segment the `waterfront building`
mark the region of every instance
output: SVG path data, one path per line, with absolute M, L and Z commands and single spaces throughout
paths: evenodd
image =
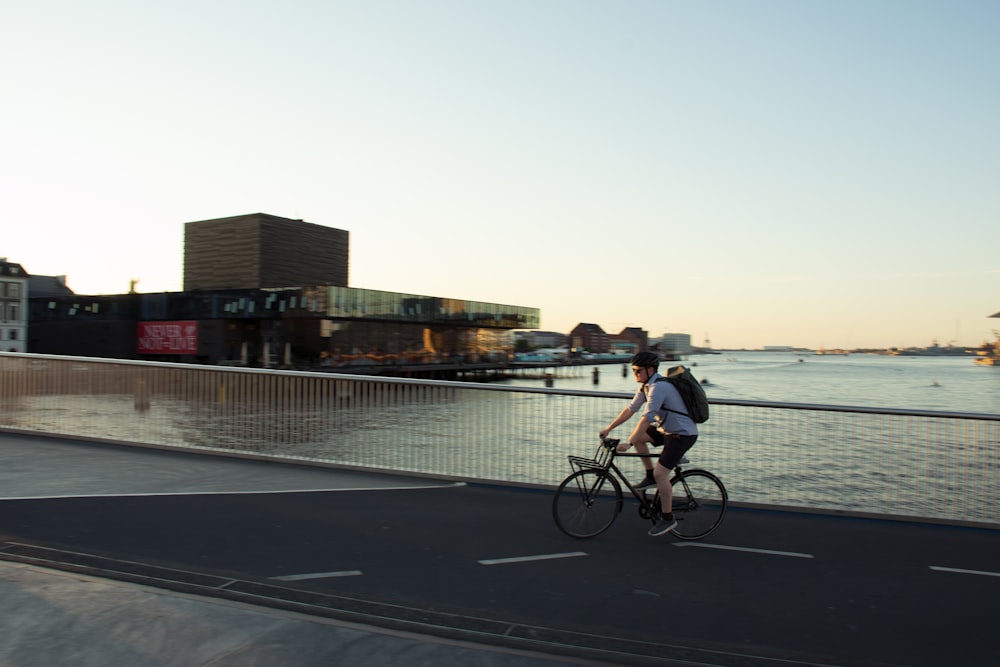
M 624 354 L 631 355 L 643 350 L 650 349 L 648 332 L 638 327 L 626 327 L 618 334 L 609 336 L 609 341 L 610 351 L 619 354 Z
M 65 275 L 49 276 L 34 274 L 30 274 L 28 281 L 28 296 L 35 297 L 69 296 L 74 293 L 67 285 Z
M 455 364 L 505 359 L 513 354 L 513 330 L 538 328 L 541 313 L 537 308 L 346 287 L 348 232 L 261 213 L 185 224 L 184 292 L 105 295 L 55 294 L 29 297 L 29 351 L 38 353 L 270 367 L 345 368 L 370 365 Z M 283 280 L 314 281 L 285 284 Z M 305 238 L 312 249 L 302 247 Z
M 3 256 L 0 260 L 0 351 L 15 352 L 25 352 L 27 347 L 28 297 L 28 275 L 20 264 L 9 261 Z
M 538 324 L 538 309 L 453 299 L 341 287 L 312 286 L 274 289 L 207 290 L 168 293 L 46 297 L 30 298 L 30 351 L 52 354 L 258 366 L 331 367 L 384 364 L 411 364 L 491 359 L 513 353 L 513 330 Z
M 678 359 L 683 355 L 690 355 L 692 350 L 690 334 L 678 333 L 664 333 L 660 338 L 658 342 L 658 348 L 661 356 L 667 359 Z
M 515 344 L 520 341 L 524 348 L 531 350 L 541 348 L 561 348 L 567 346 L 568 336 L 564 333 L 549 331 L 540 331 L 525 330 L 514 332 Z
M 580 323 L 573 328 L 569 335 L 571 349 L 581 350 L 589 352 L 602 354 L 610 351 L 610 347 L 608 339 L 608 335 L 599 325 L 591 323 Z
M 638 349 L 636 345 L 629 340 L 621 338 L 613 334 L 609 335 L 608 348 L 608 354 L 620 356 L 630 357 L 635 354 Z

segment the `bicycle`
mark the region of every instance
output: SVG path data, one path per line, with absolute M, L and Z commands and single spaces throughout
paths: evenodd
M 557 487 L 552 507 L 553 517 L 558 528 L 567 535 L 576 538 L 590 538 L 601 534 L 611 526 L 623 509 L 622 482 L 639 502 L 639 516 L 654 523 L 660 512 L 659 494 L 653 486 L 639 491 L 629 482 L 614 463 L 615 456 L 640 457 L 651 457 L 657 454 L 617 453 L 616 448 L 621 439 L 602 437 L 597 452 L 592 459 L 575 456 L 568 456 L 573 472 Z M 681 539 L 693 540 L 705 537 L 720 525 L 726 513 L 728 502 L 727 492 L 721 480 L 713 474 L 703 469 L 683 470 L 678 463 L 671 479 L 673 490 L 672 510 L 678 526 L 669 532 Z M 685 456 L 679 463 L 689 463 Z

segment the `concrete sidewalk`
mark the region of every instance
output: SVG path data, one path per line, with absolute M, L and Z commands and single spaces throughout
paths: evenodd
M 476 645 L 341 622 L 222 600 L 197 597 L 131 584 L 0 560 L 0 599 L 4 600 L 0 620 L 0 663 L 6 667 L 49 667 L 68 664 L 75 667 L 256 666 L 305 667 L 339 665 L 382 667 L 422 665 L 468 667 L 598 665 L 602 663 Z

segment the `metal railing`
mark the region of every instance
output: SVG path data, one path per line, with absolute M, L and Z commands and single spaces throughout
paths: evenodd
M 0 429 L 330 465 L 553 487 L 570 471 L 566 456 L 592 453 L 598 442 L 597 433 L 620 409 L 631 394 L 303 372 L 0 353 Z M 712 470 L 723 479 L 734 502 L 996 524 L 1000 524 L 1000 415 L 955 413 L 725 400 L 712 400 L 712 415 L 690 455 L 694 465 Z

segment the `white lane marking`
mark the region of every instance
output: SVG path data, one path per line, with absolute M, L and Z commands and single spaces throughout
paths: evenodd
M 480 560 L 477 562 L 482 565 L 495 565 L 546 560 L 586 556 L 586 552 L 565 552 L 567 553 L 547 554 L 529 556 L 505 558 Z
M 150 497 L 233 495 L 251 495 L 340 492 L 392 491 L 420 490 L 465 487 L 466 482 L 451 482 L 453 483 L 431 485 L 354 487 L 295 489 L 224 491 L 200 491 L 132 493 L 78 494 L 31 496 L 18 496 L 0 497 L 0 501 L 65 499 Z
M 361 576 L 363 573 L 359 570 L 348 570 L 344 571 L 324 572 L 299 574 L 270 577 L 271 580 L 288 581 L 299 581 L 315 579 L 355 576 Z
M 981 571 L 968 569 L 952 568 L 940 566 L 929 566 L 929 569 L 936 571 L 955 573 L 970 574 L 984 576 L 1000 577 L 1000 572 Z
M 811 559 L 815 557 L 811 554 L 760 549 L 701 543 L 686 542 L 674 543 L 675 547 L 694 547 L 736 551 L 791 557 L 804 558 Z

